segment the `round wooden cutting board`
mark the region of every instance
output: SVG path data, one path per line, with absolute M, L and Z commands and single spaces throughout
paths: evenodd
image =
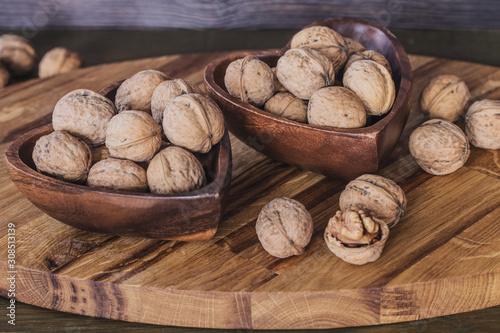
M 338 208 L 339 195 L 347 183 L 275 162 L 231 137 L 234 169 L 229 202 L 218 231 L 212 240 L 202 243 L 151 240 L 91 233 L 71 228 L 45 215 L 22 196 L 8 176 L 4 165 L 0 164 L 0 252 L 0 296 L 8 297 L 7 231 L 9 222 L 15 225 L 16 249 L 16 297 L 19 301 L 60 311 L 130 321 L 167 325 L 212 328 L 275 329 L 324 328 L 381 324 L 420 319 L 480 309 L 500 304 L 500 152 L 473 148 L 465 167 L 448 176 L 432 176 L 420 170 L 408 152 L 408 136 L 424 119 L 417 106 L 418 96 L 431 77 L 442 73 L 460 75 L 471 89 L 474 98 L 500 98 L 500 68 L 411 55 L 414 77 L 412 111 L 403 135 L 389 162 L 378 173 L 397 182 L 406 192 L 408 204 L 405 216 L 392 230 L 381 258 L 373 263 L 358 267 L 341 261 L 328 250 L 322 237 L 328 220 Z M 28 130 L 49 122 L 53 106 L 66 93 L 77 88 L 99 89 L 110 83 L 130 76 L 142 69 L 157 68 L 201 85 L 205 64 L 228 53 L 205 54 L 177 55 L 91 67 L 49 79 L 28 81 L 0 91 L 0 150 L 3 154 L 11 141 Z M 309 209 L 315 224 L 315 231 L 311 242 L 303 255 L 286 259 L 277 259 L 266 253 L 258 242 L 254 227 L 260 208 L 277 196 L 287 196 L 300 201 Z

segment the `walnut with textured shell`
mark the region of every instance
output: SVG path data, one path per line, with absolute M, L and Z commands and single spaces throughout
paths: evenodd
M 264 110 L 284 118 L 304 123 L 307 123 L 307 110 L 308 102 L 296 97 L 292 94 L 287 92 L 282 92 L 276 94 L 268 100 L 264 106 Z
M 392 70 L 389 63 L 385 57 L 381 54 L 377 52 L 370 50 L 365 50 L 367 51 L 358 52 L 351 55 L 348 60 L 344 68 L 344 72 L 355 62 L 361 60 L 372 60 L 382 65 L 392 74 Z
M 473 145 L 480 148 L 489 149 L 500 149 L 500 100 L 481 100 L 472 104 L 468 110 L 465 117 L 466 121 L 465 132 Z
M 12 76 L 22 76 L 28 74 L 33 68 L 37 58 L 37 54 L 33 46 L 26 38 L 12 34 L 5 34 L 0 36 L 0 62 L 5 66 Z
M 67 49 L 62 47 L 56 47 L 46 53 L 41 60 L 39 65 L 39 69 L 38 73 L 40 78 L 46 78 L 71 71 L 76 69 L 82 67 L 83 63 L 83 58 L 76 52 Z
M 139 192 L 145 192 L 148 188 L 146 172 L 141 166 L 129 160 L 118 159 L 114 158 L 108 158 L 100 161 L 93 165 L 89 172 L 87 180 L 87 186 L 105 188 L 115 190 Z
M 356 40 L 353 39 L 348 37 L 344 37 L 345 42 L 347 46 L 348 52 L 348 58 L 354 54 L 358 52 L 362 52 L 366 50 L 365 46 Z

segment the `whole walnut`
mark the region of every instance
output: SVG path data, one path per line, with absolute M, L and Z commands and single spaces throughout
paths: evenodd
M 6 86 L 10 80 L 10 74 L 6 68 L 0 63 L 0 89 Z
M 335 216 L 331 218 L 325 230 L 324 237 L 326 243 L 329 249 L 339 258 L 349 263 L 357 265 L 362 265 L 377 260 L 380 256 L 382 252 L 389 235 L 389 228 L 387 224 L 371 216 L 364 210 L 352 208 L 354 210 L 337 211 Z
M 471 97 L 469 90 L 465 82 L 455 75 L 441 75 L 432 79 L 428 85 L 423 91 L 420 98 L 420 106 L 422 111 L 430 118 L 437 118 L 447 120 L 451 122 L 458 120 L 465 110 L 467 104 Z
M 363 103 L 368 115 L 382 115 L 388 112 L 393 105 L 396 93 L 394 82 L 390 73 L 383 65 L 371 60 L 360 60 L 351 64 L 344 74 L 343 81 L 343 85 L 356 93 Z
M 70 92 L 64 96 L 56 103 L 52 116 L 52 122 L 55 130 L 64 130 L 75 136 L 82 138 L 88 145 L 95 146 L 104 144 L 106 136 L 106 129 L 109 122 L 116 112 L 112 101 L 102 95 L 87 89 L 79 89 Z
M 478 101 L 472 104 L 468 110 L 465 117 L 466 121 L 465 131 L 471 143 L 478 148 L 491 149 L 500 149 L 500 100 L 486 100 Z
M 29 73 L 33 68 L 37 58 L 37 54 L 33 46 L 26 38 L 12 34 L 5 34 L 0 36 L 0 61 L 10 72 L 14 76 L 21 76 Z
M 359 52 L 352 54 L 349 58 L 344 68 L 344 72 L 355 62 L 361 60 L 371 60 L 376 62 L 382 65 L 392 74 L 392 70 L 390 65 L 386 58 L 381 54 L 371 50 L 366 50 L 368 51 Z
M 166 74 L 156 70 L 144 70 L 137 73 L 123 82 L 118 89 L 116 93 L 115 102 L 118 112 L 126 110 L 136 110 L 151 113 L 151 100 L 154 92 L 158 85 L 162 82 L 169 79 L 169 78 Z
M 256 224 L 256 230 L 258 238 L 265 250 L 273 256 L 280 258 L 284 258 L 303 253 L 305 247 L 309 244 L 313 231 L 313 222 L 311 216 L 303 204 L 295 200 L 285 197 L 281 197 L 273 200 L 263 207 L 258 217 Z
M 141 162 L 149 160 L 153 157 L 160 148 L 162 141 L 162 137 L 161 126 L 157 124 L 150 114 L 142 111 L 131 110 L 127 110 L 118 114 L 111 119 L 107 127 L 105 143 L 112 157 L 128 159 L 137 162 Z
M 349 182 L 344 190 L 340 195 L 339 204 L 342 211 L 361 209 L 374 218 L 379 219 L 390 227 L 395 226 L 403 215 L 406 208 L 407 201 L 404 191 L 393 181 L 378 175 L 370 174 L 365 174 Z
M 273 73 L 274 83 L 274 91 L 275 93 L 284 92 L 288 92 L 287 90 L 281 83 L 278 79 L 276 75 L 276 67 L 272 67 L 271 69 Z
M 169 141 L 178 146 L 188 149 L 193 152 L 207 153 L 210 149 L 222 139 L 225 131 L 224 118 L 222 112 L 215 102 L 205 96 L 198 94 L 185 94 L 175 98 L 164 110 L 163 125 L 164 132 Z
M 331 62 L 321 53 L 313 49 L 301 48 L 296 48 L 287 50 L 284 55 L 279 58 L 276 69 L 276 75 L 278 79 L 286 89 L 297 97 L 303 99 L 309 99 L 314 92 L 324 87 L 333 85 L 335 81 L 335 73 Z
M 357 128 L 366 125 L 366 112 L 362 102 L 356 94 L 350 90 L 344 87 L 333 86 L 323 88 L 314 93 L 309 101 L 307 113 L 308 121 L 311 124 L 337 127 L 338 128 Z
M 305 101 L 296 97 L 292 94 L 287 92 L 282 92 L 276 94 L 268 100 L 264 106 L 264 110 L 284 118 L 304 123 L 307 123 L 307 101 Z
M 155 194 L 173 194 L 192 191 L 205 185 L 206 181 L 206 177 L 202 165 L 192 153 L 182 148 L 174 146 L 170 146 L 160 151 L 151 161 L 147 169 L 147 179 L 151 192 Z
M 78 68 L 82 67 L 83 63 L 83 58 L 76 52 L 67 49 L 62 47 L 56 47 L 47 52 L 43 57 L 40 62 L 39 67 L 39 78 L 46 78 L 71 71 Z
M 146 171 L 141 167 L 135 163 L 129 160 L 117 159 L 113 158 L 109 158 L 100 161 L 93 165 L 88 174 L 87 185 L 93 187 L 97 187 L 118 190 L 140 192 L 144 192 L 148 189 Z
M 111 155 L 108 148 L 104 145 L 99 145 L 101 146 L 96 146 L 91 148 L 92 160 L 92 165 L 93 165 L 98 162 L 106 159 L 111 158 Z
M 366 49 L 361 43 L 356 40 L 352 39 L 353 38 L 344 37 L 345 43 L 347 44 L 348 52 L 348 58 L 354 54 L 358 52 L 362 52 L 366 50 Z
M 166 107 L 174 98 L 184 94 L 188 94 L 193 93 L 202 94 L 203 92 L 199 87 L 182 79 L 165 80 L 159 84 L 154 91 L 151 102 L 151 112 L 153 117 L 157 122 L 157 123 L 161 124 L 163 119 L 163 113 Z
M 263 105 L 274 93 L 274 76 L 270 67 L 264 62 L 253 56 L 247 56 L 242 59 L 236 60 L 229 64 L 226 71 L 224 82 L 229 94 L 233 96 L 258 107 Z
M 314 26 L 303 29 L 293 36 L 290 44 L 291 48 L 305 48 L 317 50 L 327 57 L 327 58 L 332 64 L 336 73 L 342 68 L 347 60 L 348 54 L 348 47 L 343 37 L 335 31 L 325 26 Z
M 38 171 L 61 180 L 72 182 L 85 182 L 90 168 L 92 159 L 91 155 L 91 151 L 87 144 L 82 140 L 64 131 L 55 131 L 47 135 L 40 137 L 35 144 L 32 155 L 33 160 Z
M 459 127 L 449 121 L 438 119 L 432 119 L 425 122 L 410 134 L 409 146 L 410 152 L 419 166 L 425 171 L 434 175 L 444 175 L 449 174 L 457 170 L 464 165 L 468 158 L 470 153 L 468 139 Z

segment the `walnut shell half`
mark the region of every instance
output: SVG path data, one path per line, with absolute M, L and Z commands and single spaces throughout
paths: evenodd
M 222 112 L 216 103 L 210 99 L 200 94 L 185 94 L 175 98 L 164 110 L 163 125 L 164 132 L 169 141 L 176 145 L 180 146 L 194 152 L 206 153 L 216 144 L 222 139 L 225 131 L 224 118 Z
M 357 265 L 362 265 L 377 260 L 380 256 L 382 252 L 389 235 L 389 228 L 386 224 L 375 219 L 362 210 L 348 210 L 346 211 L 337 211 L 336 215 L 330 219 L 328 224 L 325 230 L 324 237 L 326 243 L 331 252 L 341 259 L 349 263 Z M 348 237 L 347 241 L 344 235 L 360 234 L 360 240 L 353 240 Z M 376 231 L 372 232 L 368 232 L 366 227 L 367 221 Z M 370 241 L 364 242 L 363 237 Z M 356 220 L 353 224 L 351 220 Z
M 78 68 L 82 67 L 83 63 L 83 58 L 76 52 L 67 49 L 62 47 L 56 47 L 46 53 L 41 60 L 39 66 L 39 78 L 46 78 L 71 71 Z
M 404 191 L 394 181 L 378 175 L 368 174 L 360 176 L 348 183 L 340 196 L 339 203 L 341 211 L 345 211 L 356 208 L 364 210 L 368 214 L 384 222 L 390 227 L 395 226 L 403 215 L 406 208 L 407 201 Z
M 107 158 L 96 163 L 90 170 L 88 175 L 87 184 L 92 187 L 98 187 L 116 190 L 139 192 L 144 192 L 148 189 L 146 171 L 141 167 L 132 161 L 112 158 Z
M 466 124 L 465 131 L 471 143 L 478 148 L 489 149 L 500 149 L 500 100 L 483 100 L 475 102 L 471 105 L 466 115 Z
M 425 171 L 434 175 L 444 175 L 449 174 L 457 170 L 464 165 L 468 158 L 470 153 L 470 149 L 468 139 L 459 127 L 449 121 L 438 119 L 432 119 L 425 122 L 412 132 L 409 141 L 409 146 L 410 152 L 419 166 Z
M 279 258 L 284 258 L 303 253 L 304 249 L 310 241 L 313 231 L 313 224 L 312 217 L 304 206 L 298 201 L 285 197 L 281 197 L 273 200 L 263 207 L 258 217 L 256 224 L 256 230 L 258 238 L 265 250 L 270 254 Z

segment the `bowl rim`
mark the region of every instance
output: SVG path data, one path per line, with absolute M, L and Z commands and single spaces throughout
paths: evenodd
M 390 111 L 381 119 L 371 125 L 358 128 L 337 128 L 329 126 L 308 124 L 294 121 L 272 114 L 232 96 L 216 83 L 214 76 L 215 69 L 228 60 L 232 61 L 251 55 L 259 57 L 280 56 L 284 54 L 289 48 L 290 41 L 283 48 L 276 50 L 252 51 L 244 51 L 219 58 L 213 61 L 207 65 L 204 76 L 205 82 L 210 90 L 224 100 L 258 117 L 264 118 L 285 125 L 301 128 L 307 130 L 321 132 L 325 134 L 334 134 L 338 136 L 367 136 L 376 137 L 391 121 L 404 105 L 406 95 L 410 93 L 412 82 L 412 71 L 410 61 L 404 48 L 394 35 L 387 28 L 366 19 L 345 17 L 341 18 L 330 18 L 314 22 L 302 28 L 320 25 L 329 26 L 338 23 L 344 23 L 361 24 L 371 26 L 379 30 L 386 35 L 394 47 L 396 57 L 401 65 L 401 74 L 400 85 L 393 104 Z
M 136 199 L 140 200 L 149 199 L 157 201 L 174 200 L 192 200 L 211 197 L 216 199 L 220 198 L 230 175 L 232 163 L 230 141 L 228 131 L 226 125 L 224 136 L 217 145 L 218 153 L 216 157 L 216 167 L 214 171 L 214 179 L 208 184 L 198 189 L 188 192 L 174 194 L 170 195 L 156 194 L 148 192 L 140 192 L 124 191 L 93 187 L 81 184 L 68 182 L 45 175 L 27 165 L 20 157 L 20 149 L 26 142 L 44 132 L 53 132 L 52 122 L 38 127 L 25 133 L 12 142 L 5 153 L 5 162 L 19 173 L 20 173 L 36 182 L 65 189 L 74 193 L 93 193 L 97 195 L 110 195 L 120 198 Z M 105 95 L 120 85 L 124 80 L 113 83 L 99 90 L 100 94 Z

